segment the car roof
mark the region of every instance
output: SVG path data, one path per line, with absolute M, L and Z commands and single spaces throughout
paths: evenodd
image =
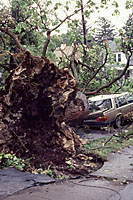
M 94 101 L 101 100 L 108 99 L 121 96 L 121 95 L 128 94 L 128 92 L 124 92 L 124 93 L 119 94 L 121 93 L 117 94 L 119 93 L 115 94 L 112 94 L 100 95 L 95 96 L 88 99 L 90 101 Z

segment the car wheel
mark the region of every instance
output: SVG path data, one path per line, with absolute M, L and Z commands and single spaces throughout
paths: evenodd
M 121 127 L 123 123 L 122 124 L 123 119 L 122 121 L 122 116 L 117 116 L 115 120 L 115 127 L 117 128 Z

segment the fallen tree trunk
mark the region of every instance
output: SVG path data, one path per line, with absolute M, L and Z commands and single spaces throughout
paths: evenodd
M 25 158 L 32 158 L 35 166 L 40 168 L 40 164 L 45 167 L 51 164 L 57 164 L 63 162 L 68 156 L 75 155 L 82 142 L 81 138 L 68 126 L 68 121 L 72 122 L 74 118 L 68 120 L 67 113 L 71 104 L 75 105 L 75 98 L 78 91 L 76 81 L 69 73 L 67 69 L 59 69 L 52 63 L 48 59 L 32 56 L 29 51 L 26 51 L 17 56 L 19 63 L 17 68 L 13 70 L 7 78 L 5 84 L 5 89 L 2 93 L 0 101 L 0 151 L 11 151 L 15 152 L 17 156 Z M 80 113 L 84 113 L 81 118 L 84 116 L 86 108 L 80 98 L 82 105 L 80 109 Z

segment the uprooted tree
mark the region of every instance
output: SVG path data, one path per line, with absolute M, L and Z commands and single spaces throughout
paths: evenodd
M 1 132 L 0 133 L 0 149 L 3 151 L 14 151 L 18 157 L 32 158 L 32 163 L 39 168 L 41 163 L 46 167 L 53 164 L 60 165 L 68 157 L 77 154 L 77 149 L 82 145 L 82 141 L 69 126 L 68 124 L 72 122 L 77 123 L 77 120 L 82 119 L 86 111 L 83 101 L 79 98 L 75 98 L 77 94 L 78 90 L 76 81 L 69 73 L 67 69 L 59 69 L 46 58 L 43 58 L 32 56 L 29 51 L 24 51 L 21 45 L 15 37 L 15 39 L 21 51 L 15 56 L 19 61 L 18 67 L 13 70 L 7 78 L 5 82 L 5 90 L 1 91 L 0 108 L 1 108 L 0 123 Z M 75 108 L 76 110 L 73 117 L 71 110 L 69 110 Z
M 69 73 L 68 69 L 60 69 L 58 68 L 46 58 L 46 51 L 49 43 L 50 33 L 55 29 L 47 31 L 47 39 L 44 45 L 43 52 L 41 57 L 33 56 L 29 51 L 24 49 L 19 39 L 16 34 L 3 24 L 1 24 L 0 31 L 10 37 L 17 46 L 17 53 L 5 52 L 12 56 L 13 60 L 9 65 L 14 64 L 15 67 L 9 73 L 5 81 L 5 86 L 3 90 L 1 90 L 0 105 L 0 151 L 8 152 L 12 151 L 19 157 L 28 158 L 32 158 L 32 164 L 37 168 L 41 167 L 44 168 L 50 165 L 57 165 L 65 163 L 66 159 L 77 154 L 83 140 L 77 135 L 69 125 L 72 123 L 77 124 L 84 116 L 86 112 L 86 105 L 81 96 L 83 96 L 78 90 L 77 83 L 73 77 Z
M 76 79 L 69 73 L 68 68 L 59 68 L 46 57 L 46 53 L 50 42 L 51 34 L 54 31 L 64 23 L 68 19 L 82 9 L 78 9 L 72 14 L 68 16 L 52 29 L 47 29 L 47 23 L 45 24 L 43 20 L 44 15 L 39 15 L 43 25 L 47 31 L 47 37 L 43 47 L 43 52 L 41 56 L 34 56 L 30 51 L 23 47 L 27 45 L 25 39 L 27 37 L 33 46 L 33 39 L 37 34 L 31 36 L 31 32 L 37 29 L 37 33 L 41 30 L 37 26 L 37 22 L 29 19 L 31 15 L 21 16 L 19 12 L 13 13 L 14 17 L 10 19 L 9 17 L 1 20 L 0 28 L 2 43 L 4 50 L 1 55 L 9 55 L 7 65 L 0 63 L 4 67 L 9 71 L 8 75 L 5 81 L 5 87 L 0 92 L 1 95 L 0 100 L 0 151 L 10 151 L 15 152 L 17 156 L 27 158 L 32 158 L 32 163 L 38 168 L 40 167 L 40 163 L 44 168 L 50 165 L 58 165 L 65 162 L 67 158 L 76 156 L 82 160 L 87 158 L 81 154 L 80 149 L 83 141 L 74 131 L 70 126 L 77 124 L 83 120 L 87 112 L 87 105 L 85 96 L 79 92 Z M 19 21 L 20 17 L 25 21 L 19 24 L 15 30 L 15 27 Z M 25 28 L 24 22 L 30 28 L 31 28 L 29 32 Z M 5 44 L 9 45 L 9 51 L 5 51 Z M 38 4 L 37 12 L 40 5 Z M 13 47 L 17 45 L 17 49 Z M 129 60 L 131 55 L 129 55 L 128 62 Z M 24 4 L 27 1 L 23 1 Z M 30 0 L 30 3 L 34 6 Z M 34 13 L 32 9 L 30 11 Z M 28 38 L 29 33 L 30 37 Z

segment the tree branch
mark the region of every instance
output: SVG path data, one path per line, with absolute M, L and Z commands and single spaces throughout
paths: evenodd
M 125 85 L 126 81 L 126 79 L 124 79 L 124 81 L 121 85 L 117 84 L 118 88 L 119 89 L 115 90 L 115 94 L 116 93 Z
M 94 71 L 94 69 L 86 64 L 82 62 L 81 62 L 79 59 L 77 64 L 79 64 L 85 67 L 90 71 Z
M 84 45 L 86 45 L 86 26 L 84 17 L 84 13 L 83 0 L 81 0 L 81 11 L 82 21 L 83 33 Z
M 46 25 L 43 20 L 43 16 L 41 15 L 43 12 L 41 8 L 42 8 L 39 2 L 35 2 L 38 7 L 40 11 L 40 15 L 38 12 L 38 14 L 40 17 L 41 21 L 44 26 L 47 31 L 48 29 Z
M 81 9 L 81 8 L 77 10 L 76 10 L 70 15 L 68 16 L 63 20 L 56 26 L 52 29 L 51 28 L 51 32 L 52 32 L 59 28 L 65 21 L 73 16 L 78 13 Z
M 0 25 L 0 31 L 4 32 L 5 33 L 11 37 L 12 38 L 13 38 L 19 50 L 23 52 L 24 50 L 17 36 L 18 35 L 16 35 L 8 29 L 2 28 Z
M 4 46 L 4 51 L 6 49 L 6 45 L 4 40 L 2 36 L 0 34 L 0 37 Z
M 76 82 L 78 82 L 78 76 L 75 63 L 75 55 L 77 51 L 76 44 L 74 44 L 73 50 L 71 58 L 70 65 L 73 75 L 75 78 Z
M 42 56 L 42 58 L 45 58 L 46 57 L 46 53 L 48 46 L 50 42 L 50 38 L 51 32 L 55 31 L 57 29 L 67 20 L 76 14 L 80 11 L 81 11 L 81 8 L 77 10 L 76 10 L 70 15 L 65 17 L 64 20 L 63 20 L 56 26 L 52 29 L 47 31 L 47 39 L 44 45 Z M 84 9 L 87 5 L 89 2 L 88 0 L 87 2 L 83 8 L 82 9 Z
M 65 52 L 60 48 L 61 53 L 63 54 L 68 61 L 69 61 L 71 60 L 67 57 L 73 56 L 71 55 L 67 56 Z
M 47 31 L 47 39 L 44 45 L 42 56 L 42 58 L 45 58 L 46 57 L 46 53 L 50 40 L 50 38 L 51 32 L 55 31 L 57 29 L 68 19 L 79 12 L 81 9 L 77 9 L 79 10 L 75 10 L 72 14 L 68 16 L 63 20 L 56 26 L 52 29 Z
M 107 61 L 108 56 L 108 52 L 107 47 L 105 44 L 106 54 L 105 59 L 103 64 L 97 69 L 90 79 L 86 82 L 84 87 L 83 92 L 86 90 L 87 86 L 96 76 L 99 72 L 105 65 Z
M 46 52 L 50 41 L 50 37 L 51 31 L 47 31 L 47 39 L 44 45 L 42 57 L 44 59 L 46 56 Z
M 120 74 L 120 75 L 115 78 L 109 83 L 104 86 L 103 86 L 92 92 L 85 92 L 86 95 L 92 95 L 96 94 L 100 91 L 106 88 L 108 88 L 114 83 L 120 79 L 126 72 L 129 66 L 130 59 L 132 55 L 132 53 L 130 50 L 130 54 L 127 60 L 126 66 L 125 67 L 121 73 Z

